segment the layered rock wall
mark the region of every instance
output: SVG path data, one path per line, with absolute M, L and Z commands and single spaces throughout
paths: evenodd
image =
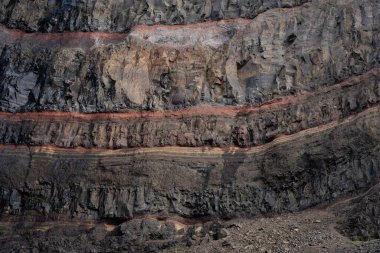
M 364 188 L 377 182 L 380 171 L 379 155 L 377 151 L 380 135 L 376 126 L 379 122 L 379 109 L 375 108 L 341 122 L 333 122 L 327 125 L 306 130 L 293 135 L 282 137 L 271 143 L 251 149 L 227 148 L 150 148 L 130 150 L 73 149 L 60 149 L 52 146 L 42 147 L 1 146 L 2 172 L 1 179 L 3 206 L 7 212 L 16 213 L 26 210 L 34 210 L 45 214 L 62 213 L 84 218 L 131 218 L 137 215 L 153 214 L 166 216 L 172 214 L 188 217 L 216 216 L 226 218 L 230 218 L 240 214 L 247 215 L 300 210 Z
M 369 187 L 377 182 L 379 174 L 380 66 L 380 2 L 376 0 L 346 1 L 99 1 L 0 1 L 0 115 L 0 206 L 2 215 L 35 214 L 50 216 L 63 214 L 69 217 L 127 219 L 143 215 L 229 218 L 239 215 L 255 215 L 277 212 L 298 211 Z
M 316 91 L 324 87 L 344 80 L 354 75 L 363 74 L 380 64 L 378 27 L 380 23 L 377 3 L 372 1 L 360 2 L 354 1 L 334 6 L 323 1 L 317 1 L 294 8 L 269 10 L 252 20 L 234 20 L 184 26 L 138 26 L 129 35 L 96 33 L 87 35 L 73 33 L 53 34 L 25 34 L 2 27 L 3 42 L 0 46 L 1 77 L 0 108 L 4 111 L 72 111 L 88 113 L 99 112 L 117 112 L 133 110 L 154 110 L 177 109 L 203 104 L 239 106 L 244 105 L 260 105 L 276 98 Z
M 163 1 L 149 0 L 137 1 L 133 0 L 111 1 L 103 0 L 69 1 L 43 0 L 33 1 L 23 0 L 19 1 L 5 0 L 1 2 L 0 11 L 0 22 L 12 28 L 20 28 L 30 32 L 87 31 L 128 32 L 137 24 L 164 24 L 171 25 L 195 23 L 204 21 L 237 18 L 253 18 L 259 14 L 273 8 L 290 8 L 310 1 L 306 0 L 277 0 L 257 1 L 240 0 L 234 1 L 220 0 L 208 0 L 204 1 L 194 0 L 169 0 Z

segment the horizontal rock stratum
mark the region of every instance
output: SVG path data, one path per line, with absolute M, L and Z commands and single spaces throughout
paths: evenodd
M 0 220 L 39 219 L 79 219 L 89 221 L 108 221 L 119 226 L 109 232 L 94 249 L 137 252 L 167 248 L 191 238 L 195 232 L 186 226 L 196 220 L 229 219 L 299 211 L 369 189 L 380 181 L 380 0 L 346 1 L 313 0 L 251 1 L 178 0 L 154 1 L 87 1 L 0 1 Z M 341 232 L 355 239 L 377 238 L 379 208 L 366 202 L 364 196 L 343 210 L 348 211 L 339 226 Z M 85 245 L 63 242 L 74 251 L 89 251 Z M 51 242 L 41 242 L 37 252 L 51 252 Z M 202 230 L 212 230 L 216 237 L 221 234 L 221 227 L 203 225 Z M 364 226 L 348 215 L 365 219 Z M 175 219 L 186 219 L 187 223 L 175 223 Z M 377 195 L 371 192 L 370 199 L 378 200 Z M 142 242 L 152 245 L 145 249 Z
M 120 0 L 116 1 L 100 0 L 87 0 L 83 1 L 75 0 L 71 1 L 45 0 L 30 1 L 26 0 L 13 1 L 11 0 L 4 0 L 0 7 L 0 22 L 5 24 L 10 27 L 23 29 L 30 32 L 83 31 L 125 32 L 139 24 L 164 24 L 171 25 L 195 23 L 205 21 L 235 18 L 253 18 L 259 14 L 273 8 L 288 8 L 301 5 L 311 1 L 307 0 L 274 0 L 260 1 L 238 0 L 233 1 L 223 0 L 207 0 L 203 1 L 195 0 L 191 1 L 177 0 L 166 0 L 162 1 L 152 0 L 144 0 L 140 1 L 132 0 Z

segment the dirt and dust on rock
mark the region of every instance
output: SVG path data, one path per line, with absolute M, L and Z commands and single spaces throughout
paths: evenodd
M 182 252 L 192 253 L 221 252 L 252 252 L 275 253 L 291 252 L 295 253 L 302 252 L 320 253 L 321 252 L 332 253 L 378 252 L 380 245 L 380 240 L 376 239 L 365 241 L 352 241 L 339 232 L 336 225 L 342 218 L 326 210 L 326 206 L 319 208 L 315 208 L 297 213 L 290 214 L 276 215 L 253 219 L 240 218 L 231 220 L 224 223 L 226 237 L 218 240 L 210 240 L 202 238 L 195 240 L 190 248 L 178 245 L 163 251 L 169 253 Z
M 97 222 L 72 221 L 50 222 L 23 221 L 1 222 L 0 244 L 2 245 L 0 252 L 31 252 L 35 253 L 44 252 L 164 252 L 168 253 L 183 252 L 193 253 L 214 252 L 264 252 L 268 253 L 299 252 L 318 252 L 345 253 L 378 252 L 380 245 L 380 240 L 376 239 L 364 241 L 353 241 L 341 234 L 338 225 L 344 219 L 332 211 L 337 208 L 335 203 L 333 208 L 326 205 L 295 213 L 276 215 L 268 215 L 254 219 L 238 218 L 227 220 L 216 220 L 212 221 L 191 219 L 156 217 L 140 217 L 128 221 L 116 220 L 105 220 Z M 22 251 L 11 251 L 17 248 Z

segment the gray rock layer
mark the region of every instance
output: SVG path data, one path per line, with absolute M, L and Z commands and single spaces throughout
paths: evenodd
M 340 231 L 347 236 L 356 241 L 361 240 L 368 241 L 366 240 L 380 239 L 380 192 L 379 185 L 377 185 L 364 195 L 349 202 L 345 205 L 337 207 L 335 211 L 341 217 L 343 217 L 341 221 L 337 226 Z
M 288 7 L 293 7 L 308 2 L 308 0 L 268 0 L 264 1 L 258 0 L 234 0 L 236 1 L 218 0 L 167 0 L 163 1 L 151 0 L 120 0 L 116 1 L 102 0 L 88 0 L 82 1 L 76 0 L 72 1 L 64 0 L 38 0 L 34 1 L 24 0 L 15 1 L 9 0 L 2 0 L 0 3 L 0 22 L 10 27 L 22 29 L 29 32 L 41 31 L 46 32 L 79 31 L 97 31 L 120 32 L 128 31 L 137 24 L 166 24 L 170 25 L 195 23 L 204 21 L 237 18 L 252 18 L 260 13 L 273 8 Z
M 114 148 L 128 148 L 170 146 L 197 147 L 207 146 L 220 147 L 236 146 L 243 147 L 251 147 L 261 145 L 272 141 L 279 136 L 293 134 L 306 129 L 326 124 L 335 120 L 343 119 L 364 111 L 379 104 L 380 100 L 380 70 L 376 70 L 374 75 L 370 73 L 353 80 L 333 86 L 322 91 L 302 96 L 292 96 L 289 103 L 277 102 L 257 109 L 237 111 L 233 116 L 212 114 L 217 110 L 224 110 L 220 108 L 208 108 L 208 115 L 196 114 L 202 112 L 202 108 L 195 109 L 192 115 L 181 115 L 181 111 L 174 112 L 166 117 L 154 118 L 136 116 L 137 118 L 124 118 L 118 114 L 113 114 L 108 117 L 96 114 L 83 119 L 80 115 L 76 117 L 69 114 L 63 114 L 61 118 L 48 114 L 13 114 L 0 115 L 0 144 L 21 144 L 34 146 L 51 144 L 59 147 Z M 223 108 L 227 111 L 232 108 Z
M 75 217 L 90 218 L 131 218 L 137 215 L 150 214 L 164 215 L 175 214 L 186 217 L 200 217 L 205 216 L 230 218 L 240 214 L 251 215 L 274 212 L 297 211 L 367 187 L 376 182 L 380 171 L 378 146 L 380 135 L 377 125 L 379 121 L 379 109 L 371 112 L 335 127 L 314 133 L 296 135 L 288 140 L 253 152 L 235 152 L 227 150 L 219 155 L 205 151 L 198 154 L 180 149 L 173 153 L 163 151 L 129 153 L 110 151 L 106 153 L 84 153 L 62 149 L 54 152 L 37 148 L 3 148 L 0 156 L 2 161 L 0 181 L 2 196 L 2 212 L 14 214 L 31 210 L 46 214 L 55 213 L 64 213 Z

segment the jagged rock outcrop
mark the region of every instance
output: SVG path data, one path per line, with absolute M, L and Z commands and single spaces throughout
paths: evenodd
M 313 0 L 253 1 L 25 1 L 0 1 L 0 220 L 27 217 L 52 220 L 64 217 L 101 222 L 105 220 L 117 223 L 113 231 L 101 232 L 102 241 L 94 250 L 134 251 L 155 250 L 186 242 L 194 231 L 177 232 L 175 222 L 166 224 L 161 220 L 176 217 L 191 219 L 227 219 L 239 216 L 255 217 L 259 215 L 298 211 L 370 188 L 379 181 L 380 159 L 378 150 L 380 139 L 380 0 L 346 1 Z M 378 231 L 376 210 L 378 202 L 375 197 L 369 208 L 363 198 L 345 209 L 351 218 L 342 219 L 340 230 L 351 238 L 364 239 L 376 237 Z M 76 241 L 71 237 L 58 242 L 63 247 L 73 241 L 72 248 L 91 251 L 91 248 L 78 246 L 84 239 L 93 240 L 91 230 L 81 229 L 87 235 Z M 51 250 L 51 243 L 38 240 L 36 248 L 43 252 Z M 153 243 L 151 248 L 142 248 L 142 242 Z M 136 231 L 136 238 L 129 236 L 131 229 Z M 357 221 L 365 219 L 361 228 Z
M 343 218 L 338 225 L 338 229 L 343 233 L 352 239 L 357 241 L 362 240 L 380 239 L 380 196 L 379 185 L 377 185 L 364 195 L 346 203 L 345 205 L 339 205 L 339 211 L 337 207 L 335 212 Z

